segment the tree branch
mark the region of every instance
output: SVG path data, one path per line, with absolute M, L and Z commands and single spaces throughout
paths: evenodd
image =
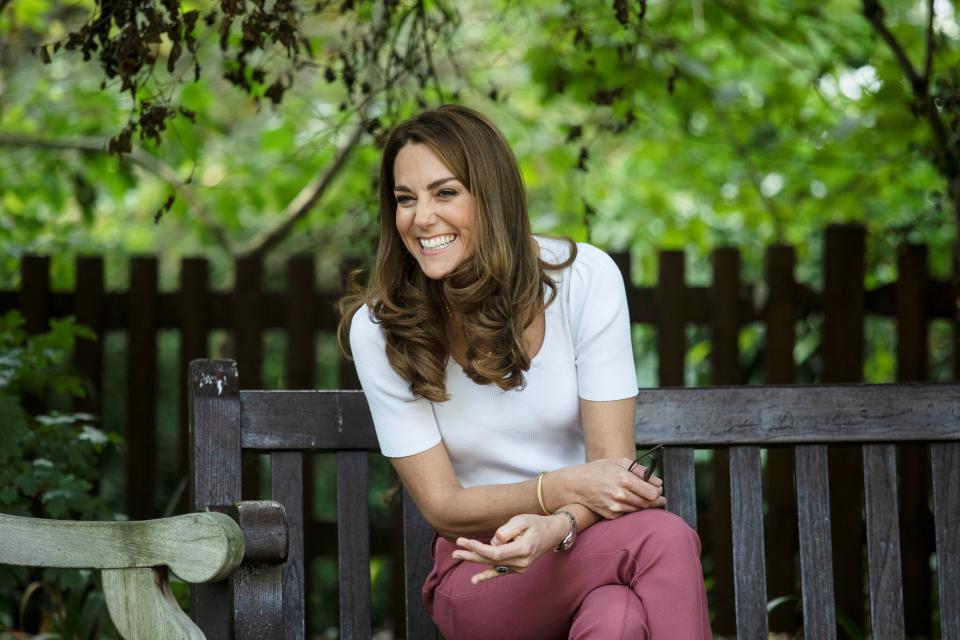
M 898 63 L 912 85 L 915 95 L 926 95 L 926 79 L 921 77 L 914 67 L 901 44 L 887 27 L 884 21 L 884 12 L 879 0 L 863 0 L 862 4 L 864 17 L 871 23 L 875 30 L 886 43 L 893 53 Z
M 303 187 L 285 208 L 281 215 L 281 220 L 270 229 L 265 230 L 250 241 L 239 253 L 244 257 L 261 257 L 282 240 L 299 220 L 305 217 L 324 194 L 358 143 L 363 133 L 366 119 L 362 116 L 349 139 L 337 152 L 335 157 L 322 174 Z
M 954 178 L 951 174 L 951 152 L 949 148 L 949 134 L 928 90 L 929 76 L 921 77 L 911 63 L 903 47 L 885 24 L 883 8 L 878 0 L 863 0 L 863 14 L 881 37 L 888 45 L 911 84 L 920 111 L 927 119 L 932 129 L 934 148 L 937 158 L 937 170 L 948 179 Z M 927 29 L 932 29 L 933 12 L 931 0 L 930 25 Z M 928 55 L 932 57 L 931 48 L 928 42 Z M 928 64 L 932 67 L 932 60 L 928 60 Z
M 216 241 L 225 252 L 232 255 L 232 247 L 222 228 L 214 222 L 213 218 L 197 197 L 190 184 L 182 179 L 174 169 L 154 156 L 135 149 L 130 153 L 117 156 L 122 162 L 129 162 L 155 175 L 172 186 L 184 199 L 189 207 L 210 230 Z M 23 148 L 30 148 L 54 150 L 74 150 L 87 153 L 109 154 L 102 140 L 93 137 L 68 139 L 51 140 L 11 134 L 0 133 L 0 146 Z

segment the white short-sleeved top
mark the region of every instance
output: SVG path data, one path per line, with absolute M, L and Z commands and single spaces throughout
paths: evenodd
M 613 260 L 599 248 L 580 242 L 574 264 L 549 274 L 558 285 L 557 298 L 546 308 L 544 342 L 525 375 L 525 387 L 504 391 L 494 384 L 480 385 L 469 379 L 454 358 L 447 358 L 446 387 L 451 399 L 440 403 L 413 397 L 407 384 L 390 365 L 386 355 L 384 333 L 366 305 L 360 308 L 353 317 L 349 338 L 358 375 L 370 408 L 382 452 L 389 457 L 402 457 L 422 452 L 443 441 L 460 483 L 465 487 L 523 481 L 543 471 L 581 463 L 586 459 L 578 399 L 602 401 L 634 397 L 638 392 L 624 282 Z M 570 252 L 566 241 L 537 237 L 545 261 L 559 264 Z

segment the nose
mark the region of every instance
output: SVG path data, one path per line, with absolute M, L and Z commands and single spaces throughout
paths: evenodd
M 433 208 L 433 203 L 429 200 L 423 199 L 419 199 L 416 206 L 414 221 L 417 226 L 425 228 L 431 226 L 436 220 L 436 215 Z

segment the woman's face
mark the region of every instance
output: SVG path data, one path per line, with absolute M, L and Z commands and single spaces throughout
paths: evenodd
M 406 247 L 418 262 L 425 275 L 432 279 L 443 279 L 472 255 L 474 242 L 475 198 L 426 144 L 408 143 L 398 153 L 394 162 L 394 195 L 397 201 L 395 221 L 396 227 Z

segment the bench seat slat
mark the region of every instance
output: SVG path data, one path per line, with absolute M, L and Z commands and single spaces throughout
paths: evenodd
M 370 535 L 368 503 L 368 456 L 367 452 L 344 451 L 336 453 L 337 482 L 338 552 L 340 603 L 340 637 L 347 639 L 366 639 L 371 637 Z
M 827 457 L 827 447 L 822 445 L 796 445 L 794 452 L 803 607 L 803 625 L 806 635 L 811 638 L 836 639 L 836 623 L 834 603 L 833 567 L 829 497 L 829 481 Z
M 404 590 L 406 617 L 406 639 L 432 639 L 437 637 L 437 629 L 424 608 L 422 601 L 422 588 L 433 566 L 432 546 L 434 530 L 424 518 L 405 488 L 403 494 L 404 580 Z
M 737 637 L 741 639 L 766 638 L 768 634 L 764 540 L 763 535 L 762 480 L 759 447 L 732 447 L 729 451 L 729 471 L 731 495 L 731 512 Z
M 685 447 L 669 447 L 664 449 L 663 458 L 664 494 L 667 498 L 667 509 L 681 517 L 692 529 L 697 530 L 697 521 L 695 487 L 694 449 Z
M 288 640 L 304 640 L 305 636 L 304 552 L 304 499 L 303 495 L 304 481 L 304 473 L 303 454 L 299 452 L 285 451 L 271 453 L 271 476 L 272 496 L 274 500 L 284 505 L 288 532 L 288 542 L 287 561 L 283 567 L 284 638 Z
M 941 637 L 945 640 L 960 640 L 960 608 L 957 594 L 960 594 L 960 443 L 930 444 L 932 485 L 938 568 L 939 599 L 941 616 Z
M 869 444 L 863 446 L 864 498 L 866 524 L 871 624 L 874 638 L 879 640 L 905 637 L 903 606 L 896 458 L 896 446 L 888 444 Z

